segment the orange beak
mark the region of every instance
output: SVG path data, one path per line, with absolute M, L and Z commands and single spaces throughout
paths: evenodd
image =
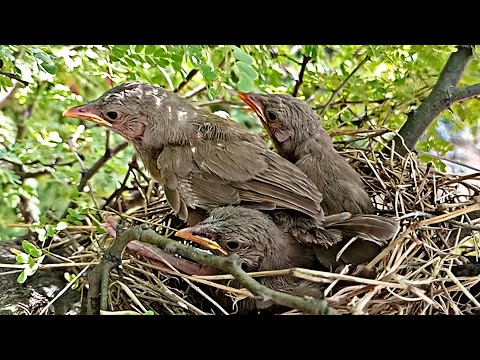
M 259 117 L 262 121 L 266 121 L 265 120 L 263 113 L 263 106 L 260 101 L 256 99 L 255 94 L 251 93 L 247 93 L 239 92 L 238 95 L 242 101 L 244 101 Z
M 191 241 L 196 243 L 208 249 L 219 252 L 223 255 L 227 256 L 228 254 L 217 242 L 201 236 L 193 234 L 195 227 L 191 227 L 189 228 L 185 228 L 177 231 L 175 235 L 183 239 Z
M 111 128 L 112 124 L 104 119 L 101 115 L 100 111 L 94 107 L 87 104 L 78 106 L 68 109 L 63 112 L 63 116 L 90 121 L 103 126 L 107 128 Z

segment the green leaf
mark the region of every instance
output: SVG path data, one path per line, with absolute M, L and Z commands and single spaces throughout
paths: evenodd
M 136 45 L 134 49 L 136 53 L 141 53 L 144 48 L 144 46 L 142 45 Z
M 118 48 L 116 47 L 115 46 L 112 50 L 112 55 L 113 55 L 117 58 L 119 59 L 123 58 L 124 54 L 125 53 Z
M 16 256 L 16 263 L 19 264 L 28 264 L 30 257 L 29 255 L 25 253 L 21 253 Z
M 69 282 L 70 282 L 74 279 L 75 275 L 73 274 L 68 273 L 70 272 L 65 272 L 64 274 L 64 278 Z
M 156 49 L 154 53 L 154 57 L 167 58 L 168 56 L 166 52 L 161 48 L 157 48 L 159 49 Z
M 30 269 L 33 269 L 36 263 L 34 259 L 30 256 L 28 260 L 28 265 Z
M 308 56 L 312 58 L 312 59 L 316 59 L 318 55 L 318 51 L 319 47 L 318 45 L 315 45 L 311 46 L 306 46 L 305 49 L 305 56 Z
M 52 63 L 52 57 L 51 59 L 50 55 L 46 54 L 42 51 L 41 52 L 35 53 L 35 57 L 41 60 L 46 63 Z
M 175 62 L 171 63 L 172 67 L 175 71 L 180 72 L 182 71 L 182 67 L 181 62 Z
M 242 61 L 238 61 L 236 64 L 240 73 L 245 75 L 245 76 L 249 78 L 253 81 L 254 80 L 258 77 L 258 74 L 254 68 L 250 65 L 249 65 Z
M 252 90 L 253 88 L 253 80 L 250 78 L 246 76 L 240 76 L 240 78 L 237 84 L 237 87 L 238 91 L 243 92 L 248 92 Z
M 213 70 L 210 65 L 206 64 L 203 64 L 199 66 L 203 76 L 204 76 L 205 79 L 210 80 L 212 81 L 216 79 L 217 75 L 216 74 Z
M 152 79 L 151 77 L 151 82 L 154 84 L 158 84 L 162 85 L 165 81 L 165 77 L 161 74 L 157 74 L 159 75 L 155 75 Z
M 124 57 L 123 59 L 128 65 L 132 67 L 136 67 L 136 63 L 129 57 Z
M 163 68 L 167 67 L 170 63 L 168 59 L 162 58 L 157 58 L 159 57 L 155 58 L 155 63 L 159 66 Z
M 419 155 L 418 157 L 422 162 L 427 163 L 432 161 L 434 159 L 430 156 L 426 155 Z
M 152 45 L 147 45 L 145 49 L 145 54 L 149 55 L 153 54 L 156 50 L 157 49 L 156 46 Z
M 26 240 L 23 240 L 22 243 L 22 248 L 29 254 L 34 257 L 38 257 L 42 255 L 42 251 L 37 248 L 32 244 Z
M 207 72 L 203 74 L 206 79 L 212 81 L 216 79 L 217 78 L 217 74 L 214 72 Z
M 75 274 L 71 274 L 67 272 L 64 273 L 64 278 L 66 279 L 68 283 L 71 283 L 74 279 L 76 276 Z M 73 285 L 72 284 L 71 288 L 74 289 L 78 288 L 79 284 L 79 279 L 77 279 Z
M 27 279 L 28 277 L 25 272 L 26 271 L 22 271 L 17 278 L 17 283 L 23 284 Z
M 151 65 L 155 65 L 155 61 L 154 58 L 153 58 L 150 56 L 146 55 L 145 58 L 146 62 L 150 64 Z
M 51 225 L 47 224 L 45 227 L 46 233 L 46 237 L 51 237 L 56 233 L 56 229 Z
M 247 64 L 252 64 L 253 62 L 253 60 L 250 55 L 249 55 L 239 48 L 235 46 L 233 46 L 233 54 L 236 60 L 241 61 Z
M 23 253 L 23 252 L 19 250 L 14 248 L 10 248 L 10 252 L 16 255 L 24 254 Z
M 81 226 L 82 225 L 82 221 L 81 223 L 80 221 L 76 219 L 77 218 L 71 215 L 67 215 L 67 217 L 66 218 L 69 223 Z
M 146 311 L 142 314 L 145 315 L 154 315 L 154 312 L 151 310 L 147 310 L 149 311 Z
M 57 67 L 55 65 L 46 63 L 43 63 L 39 65 L 47 72 L 51 74 L 55 74 L 57 71 Z
M 218 96 L 218 92 L 217 89 L 210 87 L 207 91 L 207 97 L 210 99 L 208 100 L 213 100 Z

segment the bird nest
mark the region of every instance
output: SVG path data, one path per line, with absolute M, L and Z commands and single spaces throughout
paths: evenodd
M 344 140 L 334 143 L 337 149 L 361 175 L 376 206 L 378 214 L 396 216 L 401 220 L 401 227 L 394 239 L 367 266 L 377 274 L 374 280 L 347 275 L 348 267 L 338 273 L 317 271 L 308 269 L 289 269 L 249 275 L 256 276 L 275 276 L 286 271 L 293 276 L 325 283 L 325 298 L 331 307 L 341 313 L 356 314 L 472 314 L 480 308 L 475 289 L 480 277 L 471 275 L 468 255 L 475 257 L 478 253 L 476 246 L 479 236 L 480 223 L 474 215 L 480 212 L 480 189 L 468 181 L 474 176 L 460 176 L 441 173 L 430 164 L 422 164 L 413 152 L 403 157 L 394 151 L 382 152 L 376 150 L 386 145 L 383 136 L 388 136 L 384 130 L 337 133 Z M 124 250 L 121 267 L 110 272 L 108 296 L 108 313 L 144 313 L 151 310 L 154 314 L 232 314 L 235 308 L 222 308 L 211 295 L 213 289 L 235 299 L 253 295 L 248 290 L 229 287 L 223 279 L 234 278 L 230 275 L 193 276 L 182 273 L 173 266 L 159 266 Z M 161 189 L 138 169 L 130 167 L 134 186 L 117 192 L 117 198 L 104 211 L 104 219 L 108 213 L 121 220 L 125 229 L 142 224 L 169 238 L 186 225 L 175 216 L 168 205 Z M 73 261 L 85 264 L 99 260 L 101 252 L 114 240 L 107 234 L 100 234 L 95 230 L 80 227 L 69 234 L 70 239 L 86 245 L 70 257 Z M 141 200 L 141 204 L 132 207 L 133 198 Z M 283 314 L 302 313 L 295 308 Z M 353 143 L 362 148 L 353 148 Z

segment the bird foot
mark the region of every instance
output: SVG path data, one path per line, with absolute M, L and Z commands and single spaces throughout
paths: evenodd
M 377 275 L 375 271 L 366 267 L 366 265 L 361 264 L 359 265 L 351 265 L 352 269 L 348 271 L 348 275 L 369 279 L 375 279 Z M 335 269 L 335 273 L 341 273 L 341 272 L 346 265 L 343 264 L 341 265 Z
M 106 221 L 102 226 L 106 232 L 114 238 L 116 238 L 116 228 L 118 224 L 118 222 L 112 217 L 114 216 L 109 215 L 106 219 Z

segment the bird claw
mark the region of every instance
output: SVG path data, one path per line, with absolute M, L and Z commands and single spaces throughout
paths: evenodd
M 377 274 L 374 270 L 367 268 L 366 265 L 360 264 L 358 265 L 352 265 L 350 266 L 354 266 L 352 270 L 348 269 L 347 274 L 349 275 L 367 279 L 375 279 Z M 335 273 L 341 273 L 344 268 L 346 265 L 343 264 L 341 265 L 335 269 Z
M 116 230 L 118 223 L 113 217 L 114 216 L 109 215 L 106 219 L 106 221 L 102 226 L 105 231 L 114 238 L 116 238 Z

